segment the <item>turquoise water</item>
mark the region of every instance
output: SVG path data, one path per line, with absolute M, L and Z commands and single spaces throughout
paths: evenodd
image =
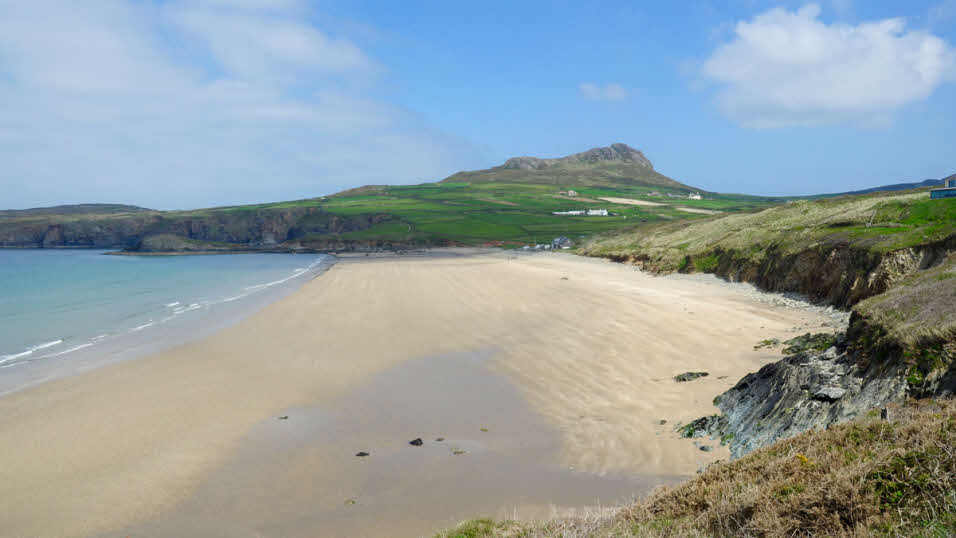
M 246 308 L 261 306 L 266 299 L 317 274 L 332 258 L 320 255 L 260 254 L 152 257 L 108 256 L 97 250 L 39 250 L 0 250 L 0 375 L 48 359 L 66 360 L 72 355 L 88 354 L 98 348 L 114 353 L 160 337 L 169 343 L 177 340 L 174 327 L 195 328 L 211 317 L 220 320 Z

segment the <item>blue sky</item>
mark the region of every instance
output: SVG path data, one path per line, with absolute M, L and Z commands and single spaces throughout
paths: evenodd
M 158 208 L 178 208 L 310 197 L 366 183 L 413 183 L 440 179 L 458 170 L 493 166 L 514 155 L 558 156 L 621 141 L 643 150 L 661 173 L 709 190 L 763 194 L 801 194 L 838 191 L 956 173 L 956 0 L 897 2 L 828 1 L 822 2 L 605 2 L 591 6 L 567 2 L 307 2 L 296 0 L 90 0 L 85 3 L 0 0 L 0 160 L 0 207 L 20 207 L 98 201 L 134 203 Z

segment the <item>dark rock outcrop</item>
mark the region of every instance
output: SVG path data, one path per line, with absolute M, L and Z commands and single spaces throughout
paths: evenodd
M 716 398 L 714 403 L 723 414 L 699 419 L 683 427 L 680 432 L 685 436 L 719 438 L 729 446 L 733 457 L 737 458 L 755 449 L 815 428 L 825 428 L 892 404 L 904 401 L 908 397 L 951 396 L 956 388 L 956 369 L 949 355 L 928 369 L 903 356 L 847 347 L 846 338 L 839 338 L 838 345 L 821 352 L 794 354 L 746 376 L 732 388 Z

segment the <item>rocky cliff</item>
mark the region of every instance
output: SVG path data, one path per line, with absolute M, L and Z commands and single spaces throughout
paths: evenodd
M 45 215 L 0 220 L 0 247 L 55 248 L 117 248 L 133 252 L 223 250 L 286 250 L 318 248 L 327 240 L 327 236 L 363 230 L 387 220 L 389 215 L 365 214 L 344 216 L 326 213 L 315 207 L 293 207 L 260 210 L 240 208 L 189 212 L 144 212 L 87 216 L 77 218 L 72 215 Z
M 687 437 L 709 436 L 728 445 L 734 458 L 740 457 L 756 449 L 812 429 L 822 429 L 904 401 L 908 397 L 952 397 L 956 391 L 956 373 L 952 350 L 941 353 L 939 364 L 933 367 L 890 354 L 876 355 L 862 349 L 853 349 L 841 334 L 839 344 L 822 351 L 796 353 L 746 376 L 732 388 L 716 398 L 714 403 L 723 414 L 704 418 L 682 428 Z

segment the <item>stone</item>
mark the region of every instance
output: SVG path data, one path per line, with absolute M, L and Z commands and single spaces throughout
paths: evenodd
M 844 389 L 839 387 L 824 387 L 813 393 L 813 398 L 820 401 L 824 401 L 833 402 L 838 400 L 844 396 L 848 392 Z
M 830 346 L 827 350 L 820 354 L 817 358 L 821 360 L 831 360 L 835 359 L 839 356 L 839 352 L 836 346 Z
M 421 438 L 417 438 L 409 442 L 410 445 L 415 446 L 421 446 L 423 445 L 423 441 Z
M 660 419 L 659 421 L 659 425 L 665 425 L 667 422 L 667 420 L 665 419 Z
M 674 380 L 678 382 L 686 382 L 694 380 L 699 378 L 708 376 L 710 374 L 707 372 L 685 372 L 674 377 Z
M 289 418 L 289 416 L 288 415 L 285 415 L 277 417 L 277 419 L 282 420 L 288 420 Z
M 444 438 L 443 437 L 439 437 L 434 440 L 437 442 L 443 442 L 444 440 Z
M 713 447 L 709 445 L 701 445 L 698 449 L 704 452 L 709 452 L 713 451 Z
M 361 451 L 357 453 L 354 455 L 357 457 L 366 457 L 370 455 L 369 453 L 364 451 Z

